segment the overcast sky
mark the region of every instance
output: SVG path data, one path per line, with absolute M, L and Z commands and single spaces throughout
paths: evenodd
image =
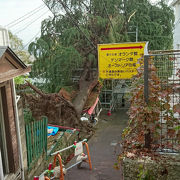
M 25 45 L 31 41 L 40 34 L 40 31 L 41 21 L 49 16 L 52 16 L 52 14 L 44 4 L 42 0 L 0 0 L 0 26 L 5 26 L 9 24 L 9 23 L 13 23 L 8 26 L 7 27 L 20 38 L 23 40 L 23 44 Z M 27 16 L 28 18 L 19 23 L 16 22 L 17 19 L 25 15 L 30 12 L 37 8 L 38 8 L 34 13 Z M 151 0 L 153 2 L 157 0 Z
M 52 14 L 49 10 L 44 4 L 42 0 L 0 0 L 0 26 L 5 26 L 12 22 L 15 22 L 7 26 L 7 27 L 20 38 L 23 40 L 23 44 L 25 45 L 30 41 L 31 41 L 33 37 L 37 36 L 41 33 L 40 32 L 41 21 L 49 16 L 52 16 Z M 18 21 L 14 21 L 21 17 L 25 15 L 30 12 L 31 12 L 31 13 L 26 16 Z M 33 13 L 31 11 L 35 10 L 33 9 L 37 9 Z M 19 21 L 23 21 L 19 23 L 18 24 Z M 27 17 L 26 18 L 26 19 L 23 18 Z

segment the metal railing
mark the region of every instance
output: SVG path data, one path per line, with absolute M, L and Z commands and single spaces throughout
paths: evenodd
M 148 103 L 150 99 L 149 98 L 152 88 L 151 90 L 151 85 L 153 80 L 151 79 L 152 75 L 152 73 L 154 73 L 150 67 L 155 66 L 157 78 L 158 78 L 160 88 L 159 91 L 161 94 L 161 96 L 159 96 L 160 108 L 160 114 L 159 119 L 161 130 L 160 134 L 161 138 L 160 142 L 161 146 L 159 150 L 163 152 L 168 153 L 180 152 L 179 140 L 177 138 L 177 134 L 180 133 L 179 131 L 176 131 L 176 126 L 177 128 L 180 124 L 180 114 L 174 110 L 176 106 L 180 104 L 180 78 L 178 74 L 178 70 L 180 69 L 180 53 L 178 52 L 174 52 L 170 51 L 172 52 L 168 52 L 157 54 L 153 54 L 144 56 L 144 96 L 146 103 Z

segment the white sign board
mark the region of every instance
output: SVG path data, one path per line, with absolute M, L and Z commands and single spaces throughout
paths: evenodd
M 83 146 L 82 142 L 80 142 L 76 144 L 75 152 L 75 156 L 79 155 L 83 153 Z

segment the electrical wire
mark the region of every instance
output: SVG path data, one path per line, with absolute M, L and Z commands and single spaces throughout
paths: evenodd
M 32 15 L 32 13 L 28 15 L 28 16 L 23 19 L 19 21 L 14 24 L 10 23 L 13 25 L 6 25 L 6 27 L 10 28 L 17 25 L 18 24 L 22 22 L 32 16 L 46 7 L 45 4 L 43 7 L 35 11 L 34 10 Z
M 39 18 L 34 19 L 22 29 L 14 33 L 15 34 L 17 34 L 23 31 L 28 28 L 28 27 L 39 19 L 48 12 L 50 11 L 48 10 L 44 12 L 39 16 L 37 17 Z
M 42 0 L 43 2 L 51 12 L 55 17 L 55 14 L 48 5 L 45 1 L 46 0 Z
M 180 18 L 176 21 L 175 26 L 176 28 L 177 26 L 180 22 Z
M 13 21 L 6 25 L 6 26 L 10 26 L 9 25 L 14 23 L 19 20 L 33 12 L 42 7 L 46 5 L 43 4 L 39 6 L 38 7 L 31 11 L 19 18 Z
M 26 43 L 23 47 L 24 50 L 34 39 L 35 38 L 36 38 L 41 31 L 40 29 L 38 32 L 39 33 L 34 34 L 36 35 L 32 37 L 34 38 L 31 38 L 30 42 L 29 40 L 28 43 Z

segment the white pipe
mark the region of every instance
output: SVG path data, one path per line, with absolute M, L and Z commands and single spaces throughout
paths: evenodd
M 13 88 L 12 86 L 13 94 L 14 104 L 15 116 L 15 120 L 17 133 L 18 145 L 20 146 L 18 146 L 20 157 L 21 174 L 21 176 L 22 180 L 26 179 L 24 177 L 24 171 L 23 158 L 22 147 L 21 140 L 20 129 L 19 120 L 18 109 L 16 101 L 16 93 L 14 79 L 12 80 L 12 84 Z
M 51 156 L 56 155 L 58 153 L 60 153 L 73 147 L 74 147 L 74 143 L 73 145 L 71 145 L 65 148 L 55 152 L 49 155 Z M 88 140 L 86 139 L 83 140 L 77 143 L 85 142 Z
M 2 163 L 1 150 L 0 148 L 0 180 L 4 180 L 3 168 Z

